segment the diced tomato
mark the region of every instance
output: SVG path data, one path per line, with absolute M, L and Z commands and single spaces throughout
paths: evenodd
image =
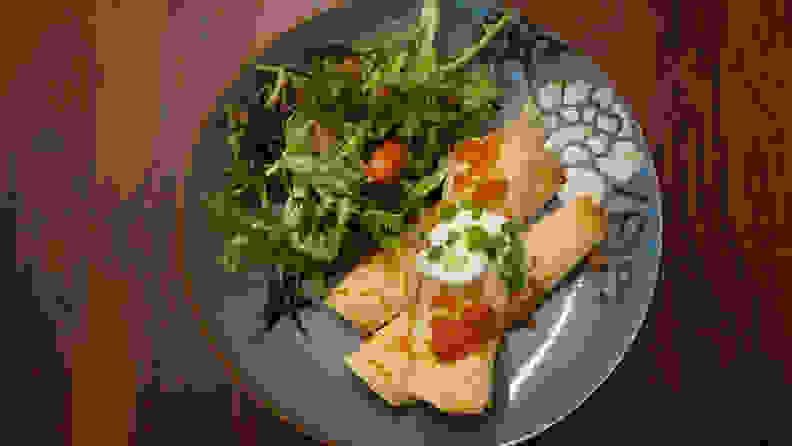
M 499 180 L 491 180 L 478 184 L 471 198 L 476 203 L 485 204 L 502 199 L 506 192 L 507 186 L 507 182 L 504 178 Z
M 314 121 L 313 124 L 313 152 L 326 152 L 335 143 L 337 139 L 332 129 L 322 127 L 318 122 Z
M 361 70 L 359 57 L 346 57 L 341 65 L 339 66 L 339 70 L 345 72 L 353 74 L 359 74 Z
M 463 312 L 463 321 L 474 323 L 481 322 L 486 322 L 490 320 L 494 316 L 494 312 L 490 306 L 486 304 L 474 304 L 465 308 Z
M 406 146 L 392 140 L 387 141 L 374 152 L 370 161 L 365 170 L 366 175 L 375 182 L 391 182 L 399 179 L 401 170 L 405 163 L 407 158 L 407 150 Z
M 460 194 L 464 192 L 473 184 L 472 177 L 469 175 L 457 175 L 454 179 L 454 193 Z
M 479 332 L 478 344 L 498 334 L 496 315 L 494 311 L 489 305 L 483 304 L 475 304 L 465 309 L 463 313 L 463 321 L 473 325 Z
M 461 162 L 478 163 L 486 160 L 487 151 L 487 147 L 484 142 L 474 139 L 468 139 L 459 144 L 455 151 L 455 157 L 457 161 Z
M 432 298 L 432 306 L 444 307 L 449 309 L 449 311 L 455 312 L 457 305 L 457 298 L 453 296 L 447 295 L 437 295 Z
M 469 353 L 476 350 L 482 341 L 482 333 L 480 329 L 473 324 L 463 320 L 444 319 L 438 318 L 431 320 L 432 338 L 431 350 L 441 360 L 456 360 L 464 358 Z

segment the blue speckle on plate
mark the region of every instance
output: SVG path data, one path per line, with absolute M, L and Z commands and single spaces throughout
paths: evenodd
M 474 11 L 474 15 L 478 17 L 483 18 L 487 16 L 488 14 L 488 8 L 475 8 Z
M 655 255 L 657 254 L 657 240 L 653 238 L 648 241 L 647 246 L 650 253 L 650 254 Z
M 524 74 L 520 71 L 518 70 L 511 72 L 511 79 L 516 82 L 522 80 L 522 75 Z
M 643 176 L 649 176 L 649 170 L 648 166 L 644 166 L 639 170 L 639 174 Z
M 647 214 L 651 217 L 655 217 L 657 216 L 657 212 L 656 208 L 652 207 L 648 207 L 650 208 L 647 208 Z

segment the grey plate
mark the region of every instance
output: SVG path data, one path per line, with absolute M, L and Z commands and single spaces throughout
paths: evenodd
M 654 169 L 647 160 L 641 172 L 624 182 L 608 179 L 606 201 L 612 220 L 611 234 L 604 246 L 612 261 L 607 272 L 575 271 L 536 316 L 536 329 L 524 328 L 510 332 L 498 357 L 493 409 L 483 416 L 451 417 L 426 406 L 394 409 L 387 406 L 344 366 L 343 355 L 360 347 L 359 334 L 328 308 L 304 311 L 302 316 L 310 338 L 301 338 L 290 320 L 283 321 L 270 333 L 260 336 L 264 323 L 258 315 L 266 304 L 266 273 L 225 274 L 213 260 L 221 251 L 221 235 L 208 233 L 198 225 L 187 231 L 187 267 L 194 272 L 194 301 L 200 303 L 205 318 L 210 320 L 210 330 L 218 334 L 218 349 L 227 352 L 242 372 L 242 382 L 262 400 L 269 400 L 310 435 L 350 445 L 507 445 L 536 435 L 574 410 L 603 382 L 621 360 L 643 321 L 657 280 L 661 234 L 660 199 Z M 324 46 L 328 41 L 350 41 L 376 30 L 402 28 L 416 18 L 417 8 L 397 2 L 355 2 L 353 7 L 329 11 L 277 40 L 261 62 L 300 64 L 303 48 Z M 587 57 L 553 54 L 550 47 L 534 51 L 531 63 L 522 65 L 519 59 L 501 60 L 491 66 L 507 92 L 507 103 L 495 127 L 516 116 L 522 103 L 549 79 L 583 80 L 596 87 L 608 86 L 608 79 Z M 219 167 L 228 163 L 228 152 L 223 145 L 223 131 L 208 128 L 193 152 L 193 175 L 187 184 L 188 216 L 199 222 L 204 212 L 199 203 L 200 191 L 217 190 L 223 181 Z M 453 2 L 443 2 L 439 43 L 441 52 L 470 44 L 477 30 L 473 10 L 455 8 Z M 252 73 L 245 74 L 219 103 L 233 103 L 252 93 Z M 560 106 L 545 111 L 551 136 L 575 124 L 552 119 Z M 636 124 L 630 137 L 611 135 L 609 142 L 630 138 L 646 154 L 645 142 Z M 628 108 L 616 106 L 616 111 L 629 118 Z M 521 26 L 528 34 L 540 29 Z M 573 130 L 566 143 L 575 143 Z M 615 96 L 614 102 L 624 104 L 624 100 Z

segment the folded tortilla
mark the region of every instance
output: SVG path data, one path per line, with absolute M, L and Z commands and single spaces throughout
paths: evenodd
M 415 398 L 428 402 L 443 412 L 458 414 L 479 414 L 490 404 L 492 391 L 494 360 L 502 336 L 491 339 L 480 347 L 478 351 L 470 353 L 462 359 L 454 361 L 441 361 L 431 352 L 432 332 L 430 321 L 433 313 L 431 306 L 432 297 L 439 293 L 459 296 L 458 307 L 478 301 L 481 297 L 481 278 L 463 289 L 457 288 L 448 289 L 438 281 L 424 281 L 422 285 L 416 315 L 416 320 L 411 352 L 414 363 L 408 379 L 408 389 Z
M 409 352 L 410 344 L 410 334 L 413 324 L 410 317 L 410 312 L 404 312 L 389 324 L 362 343 L 358 351 L 347 355 L 345 359 L 347 366 L 369 385 L 374 392 L 394 406 L 398 406 L 408 402 L 412 399 L 407 380 L 414 365 L 410 358 Z
M 426 306 L 419 306 L 417 312 L 404 312 L 362 344 L 360 350 L 347 356 L 346 364 L 368 384 L 370 388 L 393 406 L 399 406 L 417 400 L 425 400 L 441 410 L 449 413 L 470 414 L 480 413 L 490 402 L 492 379 L 492 370 L 500 338 L 489 340 L 479 351 L 468 354 L 465 358 L 452 362 L 440 362 L 430 350 L 431 338 L 430 315 Z
M 344 278 L 340 285 L 330 291 L 326 300 L 327 304 L 340 313 L 342 317 L 353 322 L 360 328 L 363 335 L 368 335 L 390 321 L 414 300 L 418 277 L 414 266 L 405 265 L 415 256 L 390 249 L 367 257 Z
M 424 211 L 417 219 L 412 230 L 406 231 L 400 236 L 400 249 L 382 249 L 366 257 L 343 279 L 339 285 L 330 291 L 326 300 L 327 304 L 332 307 L 344 318 L 356 324 L 364 336 L 369 335 L 390 321 L 416 301 L 418 288 L 421 276 L 415 265 L 416 256 L 422 248 L 422 243 L 418 238 L 418 231 L 426 232 L 439 222 L 438 210 L 451 203 L 441 201 L 431 208 Z

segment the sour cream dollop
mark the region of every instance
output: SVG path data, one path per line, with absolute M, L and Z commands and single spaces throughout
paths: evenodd
M 440 280 L 453 284 L 463 284 L 476 280 L 487 269 L 489 261 L 486 255 L 479 251 L 472 251 L 466 240 L 464 233 L 471 228 L 478 227 L 487 232 L 491 236 L 502 234 L 503 224 L 507 221 L 505 217 L 490 213 L 483 209 L 478 219 L 471 210 L 460 209 L 450 222 L 438 223 L 428 236 L 431 246 L 417 255 L 417 266 L 419 270 L 432 279 Z M 430 252 L 433 248 L 437 252 L 442 252 L 437 259 L 430 259 Z

